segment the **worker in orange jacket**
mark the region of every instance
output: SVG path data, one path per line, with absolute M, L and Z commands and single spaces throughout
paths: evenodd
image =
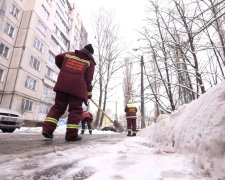
M 128 133 L 127 136 L 136 136 L 136 123 L 137 115 L 136 117 L 137 110 L 136 105 L 129 101 L 127 105 L 126 106 L 124 111 L 126 112 L 127 125 L 127 129 Z
M 94 50 L 91 44 L 87 44 L 84 48 L 70 52 L 59 54 L 55 57 L 55 63 L 60 70 L 57 81 L 55 85 L 54 90 L 56 92 L 55 103 L 51 108 L 47 115 L 42 128 L 42 135 L 46 138 L 53 139 L 53 134 L 56 128 L 59 119 L 64 113 L 69 106 L 68 111 L 67 129 L 65 136 L 65 141 L 78 141 L 82 138 L 78 136 L 79 124 L 81 120 L 81 114 L 83 110 L 82 103 L 87 104 L 88 99 L 91 99 L 92 95 L 92 83 L 95 66 L 96 64 L 92 55 L 94 54 Z

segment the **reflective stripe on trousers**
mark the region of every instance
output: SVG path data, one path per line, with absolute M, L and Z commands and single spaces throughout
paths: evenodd
M 58 124 L 58 120 L 54 118 L 48 117 L 46 117 L 45 122 L 49 122 L 53 123 L 57 125 Z

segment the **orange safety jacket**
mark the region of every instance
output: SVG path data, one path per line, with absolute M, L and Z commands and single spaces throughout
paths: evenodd
M 129 119 L 135 119 L 138 117 L 136 115 L 137 109 L 135 105 L 136 104 L 127 104 L 124 111 L 126 112 L 126 118 Z

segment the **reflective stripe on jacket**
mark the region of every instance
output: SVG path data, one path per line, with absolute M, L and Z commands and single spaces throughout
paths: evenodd
M 126 116 L 128 119 L 131 118 L 137 118 L 136 115 L 137 109 L 135 105 L 136 104 L 127 104 L 124 111 L 126 112 Z
M 88 96 L 88 92 L 92 92 L 92 83 L 95 65 L 95 64 L 94 60 L 90 53 L 89 54 L 85 51 L 84 50 L 80 50 L 80 51 L 76 50 L 75 52 L 69 52 L 57 55 L 55 58 L 55 62 L 57 66 L 60 70 L 56 84 L 54 88 L 54 91 L 59 91 L 64 92 L 69 94 L 83 99 L 87 102 Z

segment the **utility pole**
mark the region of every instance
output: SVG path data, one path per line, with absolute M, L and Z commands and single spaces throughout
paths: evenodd
M 117 107 L 117 99 L 116 102 L 116 111 L 115 116 L 115 120 L 118 120 Z
M 145 120 L 144 105 L 144 85 L 143 70 L 144 65 L 143 54 L 141 57 L 141 129 L 145 128 Z

